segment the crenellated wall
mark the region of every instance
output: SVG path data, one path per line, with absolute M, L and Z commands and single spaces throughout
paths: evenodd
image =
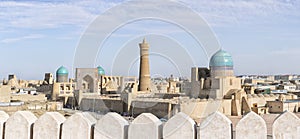
M 66 118 L 57 112 L 48 112 L 38 118 L 35 115 L 28 111 L 19 111 L 10 116 L 4 112 L 0 111 L 0 133 L 0 137 L 7 139 L 162 139 L 217 139 L 229 139 L 233 138 L 240 139 L 267 139 L 267 127 L 265 122 L 260 116 L 253 112 L 247 114 L 237 123 L 235 132 L 232 131 L 232 123 L 226 116 L 219 112 L 216 112 L 210 115 L 197 126 L 195 122 L 190 117 L 183 113 L 179 113 L 169 119 L 166 123 L 162 123 L 157 117 L 150 113 L 145 113 L 141 114 L 130 123 L 117 113 L 108 113 L 98 120 L 88 113 L 84 112 L 79 112 L 66 119 Z M 294 114 L 290 112 L 285 112 L 277 117 L 274 122 L 272 127 L 274 139 L 300 139 L 300 119 Z

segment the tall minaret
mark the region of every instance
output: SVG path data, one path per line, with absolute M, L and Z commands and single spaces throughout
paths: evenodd
M 150 76 L 149 61 L 149 45 L 144 38 L 143 42 L 139 44 L 140 50 L 140 62 L 139 85 L 138 90 L 141 91 L 152 91 L 150 90 L 151 82 Z

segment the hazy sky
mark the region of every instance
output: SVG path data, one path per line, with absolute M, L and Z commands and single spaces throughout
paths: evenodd
M 0 5 L 0 79 L 7 78 L 7 74 L 14 73 L 20 78 L 25 79 L 43 79 L 44 73 L 49 72 L 55 73 L 56 69 L 62 65 L 68 68 L 70 72 L 72 71 L 74 56 L 78 44 L 82 35 L 90 24 L 100 15 L 114 6 L 121 5 L 125 1 L 117 0 L 87 0 L 83 1 L 79 0 L 48 0 L 32 1 L 28 0 L 18 1 L 9 1 L 1 0 Z M 182 4 L 192 9 L 200 15 L 210 26 L 214 32 L 222 48 L 232 54 L 234 62 L 235 70 L 236 75 L 243 74 L 300 74 L 300 64 L 298 64 L 300 59 L 300 1 L 296 0 L 255 0 L 249 1 L 237 0 L 178 0 L 178 3 Z M 198 44 L 191 37 L 183 32 L 181 28 L 165 22 L 153 20 L 142 20 L 140 21 L 127 24 L 115 32 L 106 40 L 98 54 L 94 64 L 100 65 L 106 70 L 107 74 L 128 75 L 136 76 L 138 71 L 138 42 L 142 41 L 142 38 L 146 37 L 151 46 L 150 53 L 151 74 L 157 76 L 168 76 L 172 74 L 190 77 L 190 66 L 208 66 L 208 58 L 200 47 L 194 47 Z M 175 7 L 169 7 L 174 14 L 181 14 Z M 124 65 L 118 58 L 123 60 L 130 59 L 129 64 Z M 99 28 L 106 28 L 104 25 Z

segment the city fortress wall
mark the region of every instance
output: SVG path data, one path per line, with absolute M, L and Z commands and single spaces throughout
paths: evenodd
M 252 139 L 256 138 L 263 139 L 267 139 L 267 129 L 265 121 L 260 116 L 253 112 L 250 112 L 244 116 L 237 124 L 234 133 L 232 130 L 232 123 L 226 116 L 219 112 L 211 113 L 198 127 L 195 122 L 188 116 L 181 112 L 175 115 L 163 124 L 157 117 L 150 113 L 142 113 L 131 122 L 129 122 L 117 113 L 109 113 L 96 120 L 90 113 L 84 112 L 78 112 L 67 118 L 57 112 L 47 112 L 38 118 L 32 113 L 28 111 L 20 111 L 16 112 L 10 116 L 6 113 L 0 110 L 0 137 L 7 139 L 88 139 L 161 139 L 208 139 L 212 138 L 217 139 L 230 139 L 234 137 L 237 139 Z M 284 112 L 275 119 L 272 129 L 273 131 L 273 138 L 280 139 L 286 138 L 293 139 L 300 138 L 300 120 L 296 115 L 290 112 Z

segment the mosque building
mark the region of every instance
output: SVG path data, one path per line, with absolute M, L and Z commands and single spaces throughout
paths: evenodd
M 241 83 L 241 79 L 234 76 L 233 65 L 233 61 L 231 55 L 227 52 L 223 50 L 218 50 L 211 58 L 209 64 L 209 69 L 207 68 L 198 68 L 196 67 L 192 68 L 191 73 L 191 90 L 186 94 L 191 94 L 189 95 L 193 98 L 202 98 L 221 99 L 231 91 L 237 91 L 242 90 Z

